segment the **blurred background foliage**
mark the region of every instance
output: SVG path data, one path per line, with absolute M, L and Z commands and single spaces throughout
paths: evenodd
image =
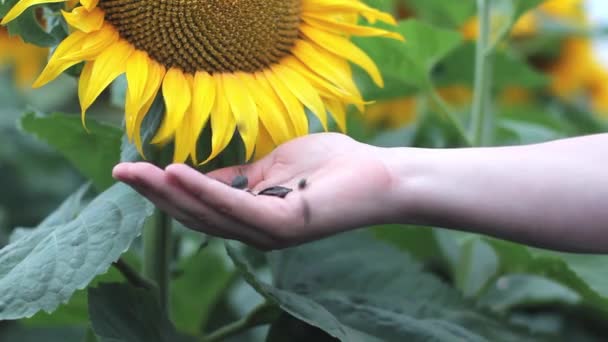
M 232 250 L 230 257 L 237 262 L 235 268 L 217 241 L 206 244 L 204 237 L 180 228 L 174 267 L 172 316 L 179 331 L 193 335 L 215 329 L 244 315 L 267 298 L 282 304 L 284 311 L 271 327 L 263 327 L 232 338 L 236 341 L 263 340 L 269 331 L 267 341 L 332 340 L 324 331 L 332 330 L 323 318 L 327 312 L 339 319 L 345 338 L 396 340 L 408 329 L 414 341 L 430 331 L 437 332 L 427 340 L 448 340 L 456 327 L 432 323 L 439 318 L 456 324 L 464 341 L 473 332 L 494 341 L 529 340 L 602 341 L 608 334 L 608 274 L 604 271 L 608 257 L 572 255 L 545 251 L 465 233 L 417 227 L 384 226 L 371 228 L 368 233 L 330 239 L 317 244 L 271 254 L 269 264 L 264 256 L 246 247 Z M 487 146 L 534 143 L 576 135 L 605 132 L 608 115 L 608 71 L 595 46 L 607 29 L 590 22 L 585 0 L 495 0 L 492 7 L 493 37 L 497 49 L 493 59 L 493 101 L 487 110 L 490 118 L 483 142 Z M 359 69 L 354 72 L 366 98 L 375 100 L 362 114 L 353 109 L 349 118 L 349 134 L 359 140 L 383 146 L 456 147 L 465 145 L 447 118 L 450 113 L 465 127 L 471 111 L 475 48 L 474 41 L 478 33 L 475 0 L 367 0 L 372 5 L 392 13 L 401 21 L 397 30 L 407 38 L 407 44 L 377 39 L 357 39 L 357 43 L 376 60 L 385 77 L 386 87 L 378 90 Z M 48 49 L 25 44 L 19 37 L 9 37 L 5 29 L 0 27 L 0 132 L 5 142 L 0 145 L 0 246 L 5 243 L 15 227 L 33 227 L 89 178 L 101 185 L 108 180 L 74 161 L 73 155 L 57 146 L 53 148 L 23 131 L 30 131 L 43 138 L 46 123 L 27 116 L 20 122 L 23 113 L 78 113 L 76 80 L 66 75 L 39 91 L 28 88 L 47 57 Z M 80 291 L 53 315 L 41 314 L 19 322 L 0 322 L 0 341 L 95 341 L 88 324 L 87 292 Z M 120 79 L 97 103 L 88 117 L 116 126 L 120 124 L 123 84 Z M 125 257 L 132 266 L 140 263 L 137 247 Z M 121 280 L 115 269 L 94 282 Z M 315 315 L 309 317 L 300 311 L 302 296 Z M 368 319 L 349 316 L 352 311 L 369 313 Z M 309 266 L 306 259 L 336 261 Z M 116 301 L 118 315 L 129 310 Z M 111 128 L 102 128 L 106 137 L 115 135 Z M 247 283 L 256 286 L 256 293 L 236 271 L 246 274 Z M 537 3 L 541 5 L 519 17 L 520 13 Z M 105 296 L 102 289 L 91 300 Z M 273 279 L 273 286 L 261 286 Z M 410 322 L 403 315 L 419 319 Z M 111 164 L 110 156 L 102 162 Z

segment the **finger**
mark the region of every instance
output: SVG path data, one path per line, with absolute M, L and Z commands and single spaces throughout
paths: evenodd
M 255 245 L 273 246 L 277 243 L 271 237 L 247 223 L 227 215 L 222 214 L 205 204 L 190 193 L 186 191 L 178 184 L 174 184 L 170 177 L 166 177 L 171 185 L 170 191 L 163 194 L 166 198 L 184 211 L 194 221 L 189 223 L 192 225 L 201 225 L 215 229 L 229 234 L 232 238 L 247 242 L 255 242 Z
M 289 205 L 290 201 L 274 197 L 258 196 L 254 196 L 244 191 L 232 188 L 214 179 L 201 174 L 194 170 L 184 165 L 170 165 L 165 171 L 168 177 L 177 183 L 194 197 L 221 213 L 235 218 L 243 222 L 247 222 L 253 226 L 268 230 L 282 225 L 295 223 L 289 221 L 293 208 Z
M 126 166 L 122 175 L 124 179 L 128 179 L 128 183 L 154 202 L 157 206 L 189 227 L 217 236 L 240 240 L 253 245 L 268 248 L 273 247 L 276 243 L 269 237 L 244 223 L 222 214 L 203 204 L 200 200 L 195 198 L 190 194 L 184 191 L 181 187 L 171 183 L 167 178 L 164 171 L 148 163 L 136 163 Z M 197 171 L 195 174 L 201 176 Z

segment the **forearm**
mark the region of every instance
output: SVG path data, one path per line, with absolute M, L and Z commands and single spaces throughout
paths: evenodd
M 403 223 L 414 223 L 472 231 L 555 249 L 585 252 L 608 252 L 608 134 L 598 135 L 557 141 L 543 144 L 513 147 L 479 148 L 440 150 L 416 149 L 392 149 L 383 151 L 389 171 L 395 176 L 394 200 L 398 201 L 400 209 L 396 216 L 396 220 Z

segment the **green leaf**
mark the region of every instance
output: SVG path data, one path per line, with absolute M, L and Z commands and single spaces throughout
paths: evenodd
M 440 256 L 440 247 L 433 231 L 427 227 L 422 227 L 395 225 L 376 227 L 373 231 L 377 238 L 388 242 L 398 248 L 405 251 L 420 260 L 426 260 L 435 258 Z
M 546 0 L 494 0 L 490 2 L 491 6 L 493 31 L 495 32 L 494 37 L 494 42 L 490 48 L 493 51 L 499 43 L 508 35 L 511 29 L 523 14 L 535 8 Z
M 168 319 L 162 312 L 154 294 L 146 290 L 134 288 L 126 284 L 113 283 L 111 284 L 102 284 L 97 288 L 89 288 L 88 292 L 89 300 L 89 314 L 91 318 L 92 326 L 94 332 L 101 342 L 176 342 L 181 339 Z
M 359 76 L 364 98 L 385 99 L 400 97 L 413 92 L 412 89 L 426 89 L 430 86 L 429 81 L 429 75 L 434 66 L 442 59 L 463 42 L 460 33 L 451 30 L 441 29 L 416 20 L 407 20 L 399 23 L 395 31 L 401 34 L 406 39 L 406 43 L 389 39 L 375 39 L 355 38 L 354 41 L 373 59 L 380 69 L 386 84 L 384 90 L 379 90 L 374 86 L 363 82 L 366 78 Z M 393 27 L 383 26 L 392 31 Z
M 495 51 L 493 57 L 493 75 L 494 79 L 493 84 L 495 90 L 499 91 L 509 87 L 514 87 L 530 89 L 538 89 L 547 85 L 548 81 L 548 77 L 531 67 L 527 62 L 507 53 L 504 51 Z M 455 50 L 446 58 L 442 62 L 434 74 L 435 81 L 438 86 L 463 85 L 473 87 L 474 76 L 475 45 L 472 43 L 467 43 Z
M 574 291 L 562 285 L 555 281 L 537 275 L 517 274 L 508 274 L 498 278 L 482 295 L 479 299 L 478 304 L 489 307 L 492 311 L 505 313 L 518 307 L 547 305 L 559 303 L 569 305 L 579 304 L 580 296 Z
M 355 232 L 295 248 L 270 254 L 275 286 L 260 281 L 251 270 L 247 262 L 232 245 L 228 247 L 229 253 L 248 282 L 261 294 L 278 305 L 292 316 L 321 329 L 330 335 L 344 341 L 472 341 L 530 339 L 526 334 L 484 312 L 476 311 L 471 303 L 461 298 L 457 292 L 421 269 L 421 265 L 403 253 L 377 240 L 370 234 Z
M 104 273 L 119 256 L 128 249 L 134 239 L 140 234 L 144 221 L 152 212 L 152 205 L 127 186 L 118 183 L 96 198 L 74 218 L 68 222 L 56 225 L 40 226 L 25 236 L 0 250 L 0 320 L 29 317 L 41 310 L 52 312 L 62 303 L 67 302 L 76 290 L 86 287 L 96 275 Z
M 499 266 L 499 262 L 498 257 L 492 247 L 483 241 L 476 239 L 470 239 L 465 241 L 460 251 L 458 260 L 457 260 L 454 272 L 455 274 L 456 287 L 462 292 L 465 297 L 473 297 L 479 295 L 480 293 L 497 274 Z
M 226 291 L 234 275 L 234 271 L 230 271 L 225 264 L 224 258 L 209 246 L 182 262 L 179 268 L 183 271 L 182 275 L 173 281 L 171 285 L 172 317 L 178 330 L 193 335 L 197 335 L 204 331 L 209 315 L 221 298 L 222 294 Z
M 407 6 L 413 10 L 418 18 L 432 23 L 437 25 L 444 26 L 449 28 L 458 29 L 475 15 L 476 11 L 475 0 L 444 1 L 446 0 L 407 0 Z
M 60 152 L 85 176 L 91 180 L 98 190 L 105 190 L 114 183 L 111 173 L 112 168 L 119 162 L 120 154 L 121 131 L 114 127 L 96 122 L 92 120 L 87 120 L 87 126 L 89 133 L 83 127 L 79 117 L 70 115 L 56 113 L 49 116 L 38 116 L 33 113 L 28 113 L 21 119 L 21 125 L 24 130 L 49 144 Z
M 27 327 L 15 322 L 3 322 L 0 326 L 0 341 L 13 342 L 64 342 L 81 341 L 85 334 L 84 328 L 77 326 L 49 327 L 37 327 L 35 328 Z
M 46 31 L 46 29 L 40 25 L 35 8 L 29 8 L 17 18 L 8 24 L 9 35 L 18 35 L 27 43 L 45 47 L 49 47 L 57 45 L 59 41 L 56 37 Z
M 484 238 L 495 250 L 499 257 L 503 273 L 522 273 L 540 275 L 557 282 L 576 292 L 581 296 L 583 305 L 597 310 L 602 313 L 602 316 L 608 318 L 608 282 L 602 269 L 608 262 L 608 256 L 578 255 L 553 252 L 535 249 L 509 242 L 494 239 Z

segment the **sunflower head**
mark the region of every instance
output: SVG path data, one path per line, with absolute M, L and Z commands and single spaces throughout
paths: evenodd
M 166 109 L 164 119 L 152 143 L 163 144 L 173 141 L 175 146 L 174 161 L 182 162 L 189 158 L 198 163 L 197 140 L 203 128 L 210 124 L 212 132 L 212 152 L 205 160 L 213 159 L 227 146 L 236 131 L 245 144 L 247 158 L 252 156 L 257 146 L 267 149 L 308 132 L 307 110 L 316 116 L 327 129 L 329 113 L 341 129 L 345 129 L 346 106 L 352 104 L 362 107 L 364 101 L 352 79 L 350 62 L 358 65 L 368 72 L 377 85 L 382 86 L 382 79 L 374 62 L 360 49 L 349 40 L 349 36 L 378 36 L 403 39 L 395 33 L 358 24 L 357 17 L 363 17 L 369 22 L 381 21 L 394 24 L 393 17 L 355 0 L 193 0 L 168 1 L 148 0 L 82 0 L 72 10 L 62 14 L 73 31 L 57 48 L 34 86 L 42 86 L 73 65 L 85 61 L 79 84 L 79 95 L 83 115 L 104 89 L 119 75 L 126 74 L 127 84 L 125 127 L 127 135 L 142 152 L 140 131 L 143 120 L 158 93 L 162 93 Z M 11 21 L 32 5 L 59 2 L 63 0 L 19 0 L 4 18 L 3 23 Z

